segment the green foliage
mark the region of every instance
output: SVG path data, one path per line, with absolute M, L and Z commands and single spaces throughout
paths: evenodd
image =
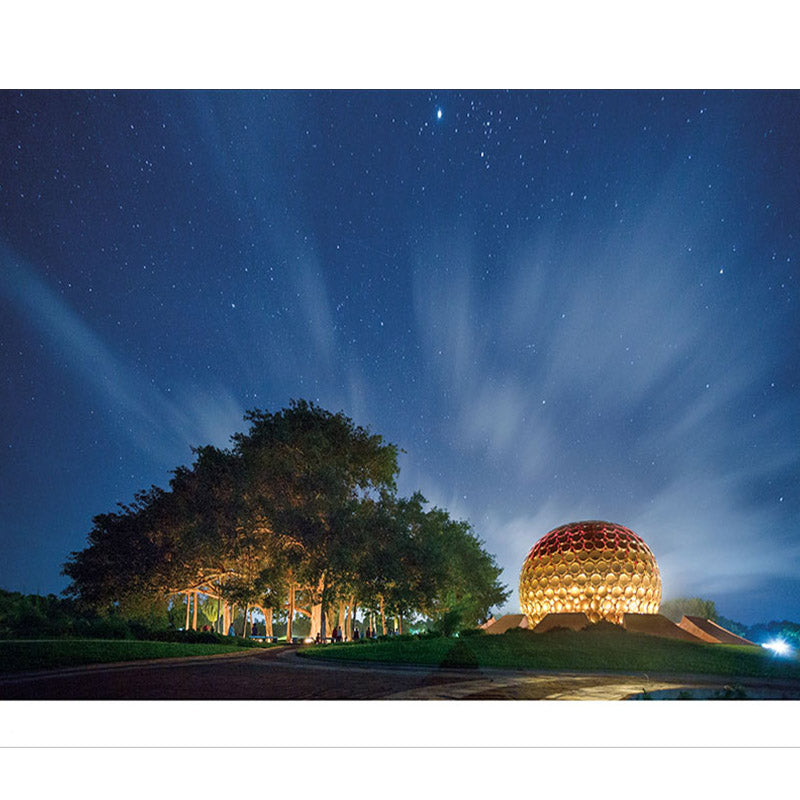
M 748 634 L 748 627 L 738 622 L 718 614 L 714 620 L 717 624 L 735 634 L 746 638 L 750 638 Z
M 459 639 L 451 647 L 442 659 L 440 663 L 440 667 L 445 668 L 477 669 L 479 665 L 478 658 L 473 649 L 468 643 Z
M 750 640 L 757 643 L 762 643 L 768 640 L 776 638 L 782 639 L 792 646 L 795 650 L 800 650 L 800 623 L 785 621 L 772 621 L 768 623 L 760 623 L 745 628 L 745 633 L 741 635 Z
M 443 613 L 439 619 L 437 627 L 443 636 L 449 637 L 456 633 L 459 628 L 461 623 L 462 613 L 461 609 L 457 608 L 453 608 Z
M 562 631 L 542 635 L 519 629 L 517 634 L 498 636 L 487 635 L 466 640 L 439 637 L 429 638 L 417 637 L 409 641 L 398 642 L 391 639 L 370 644 L 357 643 L 347 648 L 318 646 L 300 650 L 302 656 L 330 660 L 367 661 L 440 665 L 456 642 L 468 646 L 481 668 L 607 672 L 634 672 L 674 674 L 712 674 L 730 676 L 752 676 L 800 678 L 800 659 L 774 659 L 760 648 L 741 646 L 698 643 L 667 639 L 628 632 L 620 636 L 610 636 L 600 630 Z
M 76 638 L 83 639 L 156 641 L 184 643 L 231 644 L 235 639 L 200 630 L 182 630 L 164 625 L 161 616 L 151 617 L 141 607 L 138 614 L 129 615 L 126 611 L 114 608 L 100 615 L 71 600 L 50 596 L 26 595 L 0 590 L 0 639 L 59 639 Z M 179 615 L 183 624 L 183 611 Z
M 247 644 L 241 640 L 216 644 L 203 644 L 183 642 L 149 641 L 73 640 L 24 641 L 0 641 L 0 672 L 5 674 L 37 670 L 62 668 L 88 664 L 121 662 L 148 659 L 224 654 L 247 648 Z
M 113 622 L 103 621 L 98 615 L 84 612 L 70 599 L 59 598 L 51 594 L 45 597 L 37 595 L 28 595 L 0 590 L 0 639 L 26 639 L 59 638 L 84 635 L 96 628 L 105 626 L 116 628 Z M 103 638 L 124 638 L 126 634 L 115 629 L 112 634 Z
M 301 399 L 275 414 L 257 409 L 247 412 L 248 432 L 233 435 L 231 448 L 197 447 L 193 466 L 176 468 L 168 491 L 153 487 L 116 512 L 95 517 L 87 548 L 71 554 L 63 570 L 71 580 L 67 593 L 83 609 L 106 617 L 117 615 L 153 629 L 185 626 L 181 603 L 168 603 L 170 595 L 211 581 L 229 604 L 283 608 L 291 585 L 305 607 L 322 604 L 328 609 L 353 602 L 377 615 L 410 619 L 423 614 L 447 635 L 485 619 L 491 606 L 503 604 L 510 592 L 499 583 L 500 569 L 466 521 L 452 520 L 444 509 L 425 509 L 426 500 L 418 493 L 407 499 L 394 497 L 398 449 L 340 413 L 333 414 Z M 207 600 L 200 607 L 196 624 L 215 626 L 218 609 Z M 294 622 L 294 635 L 305 634 L 306 618 Z
M 626 629 L 620 625 L 615 624 L 605 619 L 602 619 L 596 622 L 591 622 L 583 628 L 580 631 L 594 632 L 602 634 L 621 635 L 626 635 L 627 633 Z
M 459 631 L 459 638 L 467 637 L 480 636 L 487 635 L 485 630 L 480 628 L 471 628 Z
M 661 602 L 659 613 L 665 616 L 672 621 L 678 623 L 684 615 L 691 616 L 696 616 L 715 621 L 717 620 L 717 612 L 714 602 L 696 597 L 687 598 L 681 597 Z

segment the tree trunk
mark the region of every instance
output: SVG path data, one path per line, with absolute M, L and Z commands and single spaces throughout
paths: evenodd
M 246 604 L 244 608 L 243 623 L 243 638 L 247 638 L 248 634 L 250 607 Z
M 344 638 L 345 633 L 346 611 L 345 601 L 341 600 L 340 599 L 339 608 L 338 626 L 342 635 Z
M 190 617 L 191 595 L 187 590 L 186 595 L 186 616 L 184 630 L 188 630 L 189 628 Z
M 385 636 L 387 632 L 386 627 L 385 608 L 383 595 L 380 598 L 380 610 L 382 626 L 382 634 Z
M 313 639 L 319 634 L 320 636 L 324 635 L 322 631 L 323 626 L 322 621 L 323 614 L 322 609 L 322 605 L 325 583 L 325 577 L 323 573 L 319 580 L 316 589 L 312 594 L 311 603 L 311 619 L 310 635 Z
M 355 597 L 351 594 L 348 611 L 347 630 L 347 640 L 352 641 L 354 625 Z
M 287 616 L 287 622 L 286 639 L 287 643 L 291 643 L 292 637 L 292 624 L 294 613 L 295 592 L 293 583 L 290 583 L 289 590 Z
M 194 592 L 193 613 L 192 628 L 195 632 L 197 629 L 197 624 L 198 602 L 198 593 L 196 589 Z
M 398 614 L 398 634 L 401 635 L 403 634 L 403 627 L 402 622 L 403 622 L 402 618 L 402 614 Z
M 309 636 L 315 638 L 319 633 L 321 636 L 322 620 L 322 602 L 311 605 L 310 628 Z
M 265 619 L 265 634 L 268 638 L 273 636 L 273 608 L 264 609 Z
M 335 611 L 332 606 L 325 611 L 327 631 L 327 635 L 330 639 L 334 627 Z

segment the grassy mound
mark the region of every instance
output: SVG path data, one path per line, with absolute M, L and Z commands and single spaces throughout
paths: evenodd
M 229 654 L 252 647 L 251 642 L 243 646 L 239 640 L 226 644 L 209 644 L 124 640 L 66 640 L 26 640 L 0 641 L 0 674 L 5 674 L 92 664 L 191 656 Z
M 557 630 L 542 635 L 517 629 L 504 635 L 467 637 L 458 639 L 438 638 L 419 639 L 408 637 L 392 640 L 331 646 L 312 646 L 299 651 L 302 656 L 331 660 L 400 663 L 439 666 L 598 672 L 640 672 L 800 678 L 800 659 L 778 659 L 765 650 L 744 646 L 706 644 L 674 640 L 627 632 L 616 626 L 609 630 L 594 626 L 583 631 Z

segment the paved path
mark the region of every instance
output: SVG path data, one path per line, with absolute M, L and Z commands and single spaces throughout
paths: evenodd
M 700 697 L 720 690 L 726 683 L 743 685 L 750 696 L 800 699 L 800 682 L 787 682 L 689 676 L 681 678 L 660 676 L 557 673 L 535 674 L 496 670 L 454 670 L 435 667 L 337 664 L 300 658 L 294 648 L 278 648 L 221 656 L 91 666 L 0 678 L 0 699 L 60 699 L 211 700 L 396 699 L 400 700 L 477 699 L 620 700 L 643 691 L 676 694 L 688 689 Z

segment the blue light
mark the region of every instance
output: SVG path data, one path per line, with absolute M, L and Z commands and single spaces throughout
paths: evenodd
M 443 115 L 443 112 L 441 108 L 438 108 L 436 112 L 436 114 L 437 120 L 441 120 Z

